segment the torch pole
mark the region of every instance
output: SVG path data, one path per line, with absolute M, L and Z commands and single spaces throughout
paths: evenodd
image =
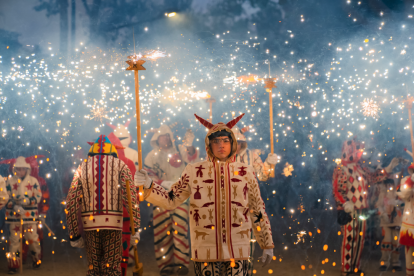
M 140 59 L 134 54 L 133 56 L 129 56 L 126 62 L 129 66 L 126 70 L 134 71 L 135 89 L 136 112 L 137 124 L 137 135 L 138 157 L 138 165 L 140 171 L 142 168 L 142 156 L 141 133 L 140 105 L 139 96 L 139 85 L 138 70 L 146 70 L 142 65 L 146 62 L 144 60 Z M 133 236 L 135 234 L 134 223 L 132 209 L 132 203 L 131 199 L 130 184 L 127 180 L 127 188 L 129 211 L 131 232 Z M 141 276 L 143 273 L 143 264 L 139 262 L 137 247 L 134 244 L 134 251 L 135 267 L 133 271 L 133 276 Z M 144 194 L 143 187 L 142 184 L 139 188 L 139 202 L 142 202 L 144 199 Z
M 272 94 L 272 88 L 270 88 L 269 97 L 269 114 L 270 132 L 270 142 L 271 152 L 273 155 L 274 151 L 274 146 L 273 127 L 273 113 Z M 275 165 L 272 164 L 271 167 L 270 177 L 274 178 L 275 176 L 275 171 L 274 173 Z
M 133 237 L 135 234 L 135 228 L 133 214 L 132 205 L 130 185 L 129 180 L 127 180 L 126 183 L 128 202 L 129 213 L 130 219 L 130 223 L 131 233 Z M 134 245 L 133 244 L 134 250 L 135 269 L 133 270 L 133 274 L 134 276 L 143 274 L 143 264 L 139 262 L 137 247 L 138 246 Z
M 412 148 L 412 152 L 414 152 L 414 139 L 412 123 L 412 110 L 411 112 L 412 104 L 412 99 L 408 99 L 407 107 L 408 107 L 409 124 L 410 128 L 411 142 Z M 413 156 L 413 161 L 414 159 L 414 154 Z
M 142 155 L 141 134 L 141 129 L 140 110 L 139 89 L 139 83 L 138 70 L 134 70 L 135 88 L 136 111 L 137 129 L 137 135 L 138 155 L 138 162 L 139 170 L 143 169 L 142 168 Z M 144 199 L 143 193 L 143 186 L 139 186 L 139 200 L 141 203 Z
M 209 102 L 210 117 L 210 121 L 212 124 L 212 101 Z
M 20 264 L 19 269 L 19 273 L 22 274 L 23 272 L 23 221 L 21 218 L 20 225 L 20 249 L 19 262 Z
M 275 79 L 271 78 L 270 75 L 270 62 L 269 64 L 269 77 L 264 79 L 266 91 L 269 93 L 269 114 L 270 134 L 270 142 L 271 152 L 273 155 L 274 151 L 274 146 L 273 127 L 273 112 L 272 93 L 272 89 L 276 87 L 275 83 Z M 274 173 L 275 165 L 271 165 L 271 169 L 269 175 L 272 178 L 276 177 L 275 176 L 275 171 Z

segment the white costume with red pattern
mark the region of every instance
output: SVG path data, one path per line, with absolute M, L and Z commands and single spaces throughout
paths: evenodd
M 354 140 L 344 141 L 342 149 L 342 154 L 341 158 L 342 162 L 334 171 L 333 176 L 333 192 L 337 205 L 339 218 L 347 217 L 346 221 L 341 221 L 343 238 L 341 253 L 342 259 L 342 264 L 341 271 L 345 273 L 353 272 L 360 269 L 360 259 L 364 244 L 366 228 L 366 220 L 359 217 L 364 216 L 368 205 L 367 199 L 368 195 L 368 183 L 372 184 L 386 179 L 387 173 L 383 170 L 378 170 L 371 174 L 366 168 L 361 167 L 359 161 L 362 155 L 364 145 Z

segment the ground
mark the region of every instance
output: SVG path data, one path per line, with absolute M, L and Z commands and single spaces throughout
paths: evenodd
M 314 211 L 310 214 L 314 219 L 308 223 L 319 226 L 317 228 L 303 225 L 304 229 L 311 228 L 315 229 L 312 240 L 308 236 L 304 243 L 292 244 L 297 239 L 296 235 L 289 234 L 291 240 L 285 235 L 279 233 L 294 233 L 288 230 L 290 226 L 286 217 L 278 219 L 272 216 L 273 234 L 276 246 L 275 251 L 277 259 L 264 268 L 256 261 L 263 251 L 256 245 L 254 267 L 257 271 L 255 275 L 276 275 L 280 276 L 289 275 L 307 276 L 320 275 L 330 275 L 340 276 L 340 242 L 341 238 L 338 234 L 339 227 L 333 220 L 333 213 L 328 211 Z M 24 265 L 23 274 L 37 276 L 43 275 L 60 276 L 86 275 L 87 265 L 86 253 L 84 249 L 71 248 L 69 243 L 47 237 L 44 243 L 44 256 L 41 268 L 37 270 L 32 270 L 30 262 Z M 152 228 L 147 228 L 142 234 L 140 243 L 138 244 L 140 260 L 144 265 L 144 276 L 159 276 L 158 269 L 155 261 L 153 243 L 153 233 Z M 362 268 L 367 275 L 387 275 L 400 276 L 405 275 L 405 271 L 401 272 L 394 272 L 390 271 L 382 272 L 378 271 L 380 255 L 379 247 L 366 245 L 363 254 Z M 0 275 L 7 275 L 7 262 L 4 254 L 0 254 Z M 190 263 L 190 276 L 195 274 L 193 267 Z M 4 253 L 7 248 L 2 242 L 2 249 Z M 132 275 L 132 268 L 129 268 L 128 275 Z M 404 256 L 400 257 L 404 268 Z M 323 246 L 328 244 L 328 249 L 324 251 Z M 302 218 L 296 217 L 302 221 L 307 221 Z M 316 229 L 320 229 L 319 235 Z M 323 265 L 321 261 L 327 261 Z M 144 222 L 148 219 L 143 217 Z M 300 268 L 303 264 L 305 269 Z M 332 266 L 335 261 L 336 265 Z

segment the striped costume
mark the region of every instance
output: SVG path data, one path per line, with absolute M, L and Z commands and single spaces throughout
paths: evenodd
M 188 236 L 188 218 L 189 202 L 185 201 L 176 209 L 170 211 L 155 205 L 153 211 L 154 246 L 157 263 L 161 273 L 169 273 L 173 271 L 188 271 L 190 256 L 190 248 Z M 145 157 L 145 166 L 150 170 L 152 175 L 156 175 L 158 179 L 152 179 L 168 190 L 175 180 L 179 178 L 187 163 L 198 161 L 198 150 L 191 157 L 186 151 L 186 147 L 181 144 L 176 148 L 172 131 L 168 126 L 162 125 L 155 133 L 151 140 L 151 145 L 154 149 Z M 158 144 L 158 138 L 163 135 L 170 135 L 171 147 L 161 150 Z
M 67 197 L 66 214 L 67 224 L 71 241 L 76 241 L 81 238 L 81 227 L 85 232 L 85 242 L 88 255 L 89 269 L 86 275 L 121 275 L 121 244 L 123 220 L 123 207 L 128 208 L 128 203 L 126 187 L 126 181 L 133 182 L 131 172 L 124 162 L 117 158 L 117 153 L 116 149 L 105 136 L 101 135 L 97 141 L 93 144 L 89 153 L 88 159 L 81 163 L 75 174 Z M 140 226 L 139 204 L 135 189 L 131 189 L 131 195 L 134 223 L 137 231 Z

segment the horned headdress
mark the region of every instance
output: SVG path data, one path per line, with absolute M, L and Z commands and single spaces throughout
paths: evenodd
M 226 162 L 234 162 L 236 153 L 237 153 L 237 143 L 236 138 L 232 130 L 231 130 L 242 118 L 245 114 L 244 113 L 239 116 L 233 119 L 227 123 L 225 124 L 221 122 L 214 124 L 202 118 L 195 114 L 194 114 L 198 121 L 209 130 L 206 136 L 205 140 L 206 150 L 210 160 L 214 161 L 215 157 L 210 148 L 210 142 L 208 137 L 213 133 L 224 130 L 225 131 L 229 132 L 231 136 L 233 141 L 231 154 Z

